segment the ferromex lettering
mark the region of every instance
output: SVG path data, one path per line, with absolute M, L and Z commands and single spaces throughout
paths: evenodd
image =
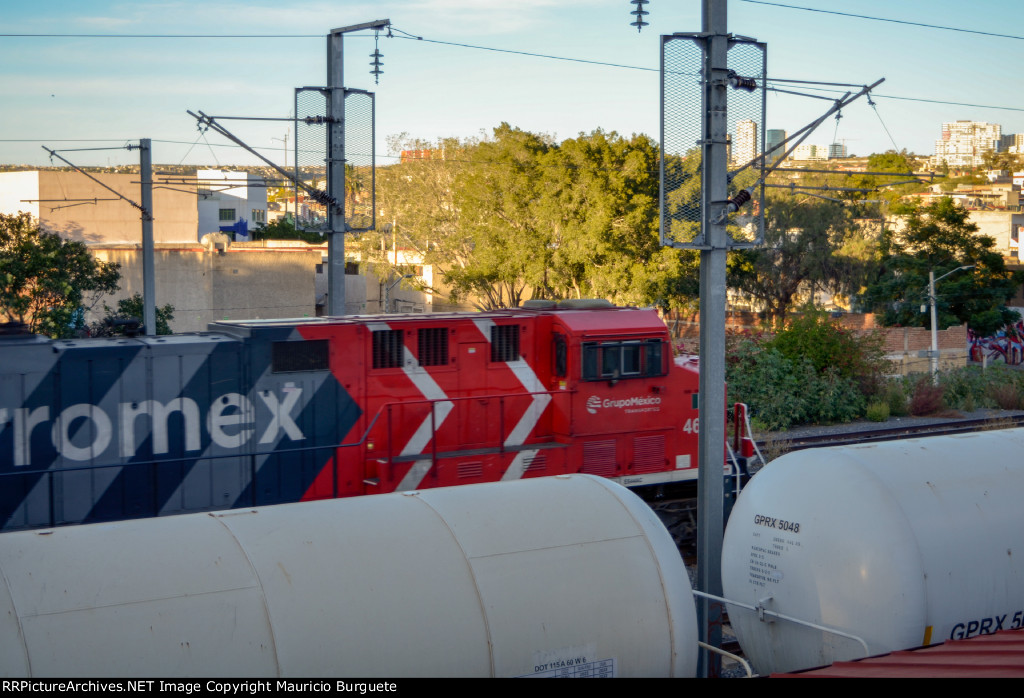
M 0 430 L 12 430 L 12 462 L 17 467 L 31 464 L 33 436 L 38 429 L 46 430 L 55 450 L 68 460 L 85 461 L 99 457 L 114 447 L 121 458 L 133 458 L 139 446 L 136 434 L 137 427 L 149 427 L 149 432 L 143 431 L 151 440 L 153 455 L 168 454 L 172 449 L 169 433 L 169 424 L 173 417 L 181 426 L 182 449 L 188 453 L 202 450 L 203 432 L 215 445 L 229 449 L 240 448 L 257 435 L 256 405 L 244 394 L 230 392 L 215 398 L 205 411 L 205 420 L 197 402 L 189 397 L 177 397 L 165 403 L 155 400 L 119 403 L 116 414 L 109 414 L 98 405 L 78 402 L 52 415 L 49 406 L 13 408 L 0 408 Z M 292 440 L 304 440 L 304 435 L 294 420 L 302 389 L 294 387 L 286 391 L 282 400 L 271 390 L 254 391 L 260 402 L 270 413 L 270 420 L 259 434 L 258 444 L 273 444 L 282 433 Z

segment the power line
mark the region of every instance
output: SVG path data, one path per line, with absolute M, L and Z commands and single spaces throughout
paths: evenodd
M 213 39 L 286 38 L 323 38 L 325 34 L 196 34 L 83 34 L 71 33 L 49 34 L 17 33 L 0 33 L 0 38 L 90 38 L 113 39 L 136 39 L 140 38 L 153 39 Z
M 507 49 L 428 39 L 412 35 L 408 36 L 396 36 L 392 38 L 418 41 L 451 46 L 534 57 L 571 62 L 637 70 L 653 72 L 659 72 L 660 68 L 651 68 L 639 66 L 613 63 L 586 59 L 575 58 Z
M 942 104 L 954 106 L 961 106 L 984 109 L 989 109 L 1011 111 L 1024 111 L 1024 108 L 1007 106 L 957 102 L 945 100 L 939 100 L 917 97 L 911 97 L 881 94 L 873 92 L 872 97 L 880 99 L 886 99 L 936 104 Z M 803 89 L 822 91 L 837 94 L 842 94 L 842 91 L 823 88 L 807 87 Z M 771 88 L 768 90 L 777 91 L 782 91 Z M 773 82 L 770 78 L 768 82 Z
M 1024 40 L 1024 36 L 1011 35 L 938 25 L 857 14 L 791 5 L 761 0 L 740 0 L 749 3 L 826 14 L 899 24 L 914 26 L 994 37 L 1020 40 Z

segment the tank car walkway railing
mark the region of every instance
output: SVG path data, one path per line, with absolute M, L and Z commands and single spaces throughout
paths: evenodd
M 746 678 L 754 678 L 754 673 L 749 663 L 743 658 L 737 655 L 701 641 L 697 641 L 698 646 L 708 651 L 721 655 L 739 663 L 746 672 Z
M 762 605 L 771 600 L 771 595 L 762 599 L 755 606 L 696 590 L 692 590 L 693 594 L 710 600 L 728 604 L 749 610 L 758 614 L 758 619 L 763 622 L 766 615 L 774 618 L 842 637 L 858 642 L 862 647 L 866 659 L 870 654 L 866 641 L 860 637 L 846 632 L 769 610 Z

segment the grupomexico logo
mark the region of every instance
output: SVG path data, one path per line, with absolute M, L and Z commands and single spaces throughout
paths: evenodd
M 629 398 L 613 399 L 608 398 L 603 400 L 595 395 L 591 395 L 586 402 L 586 409 L 591 414 L 596 414 L 599 408 L 615 408 L 624 409 L 642 407 L 655 407 L 661 404 L 661 398 L 657 396 L 649 397 L 634 396 Z

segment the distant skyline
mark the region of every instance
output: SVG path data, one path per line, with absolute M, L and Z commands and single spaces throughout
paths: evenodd
M 659 34 L 700 31 L 700 0 L 652 0 L 646 7 L 650 24 L 640 34 L 631 25 L 630 0 L 395 0 L 383 2 L 309 2 L 297 5 L 239 0 L 126 2 L 52 0 L 44 5 L 6 1 L 0 37 L 0 163 L 49 165 L 45 144 L 81 165 L 136 164 L 137 152 L 69 149 L 115 146 L 144 137 L 154 139 L 154 163 L 219 166 L 258 161 L 213 133 L 201 136 L 186 109 L 215 115 L 289 117 L 293 107 L 293 87 L 323 85 L 326 80 L 326 35 L 332 28 L 389 18 L 396 38 L 379 37 L 384 72 L 376 86 L 369 72 L 373 35 L 346 36 L 345 85 L 377 93 L 377 151 L 381 165 L 397 161 L 386 157 L 388 137 L 403 133 L 426 140 L 486 135 L 501 122 L 562 140 L 598 129 L 658 137 Z M 729 0 L 729 31 L 768 43 L 769 78 L 864 84 L 887 78 L 874 95 L 878 115 L 863 99 L 820 127 L 806 143 L 844 143 L 851 154 L 864 155 L 897 147 L 930 156 L 944 121 L 971 120 L 1002 124 L 1003 134 L 1024 132 L 1024 103 L 1014 56 L 1024 41 L 797 10 L 766 3 Z M 793 0 L 782 4 L 998 33 L 1024 37 L 1024 19 L 1019 1 L 979 0 L 968 7 L 952 0 L 859 1 Z M 829 107 L 828 100 L 769 94 L 766 128 L 795 131 Z M 232 121 L 225 124 L 245 141 L 283 165 L 285 136 L 291 149 L 295 132 L 287 122 Z M 14 34 L 309 35 L 295 38 L 142 38 L 28 37 Z M 433 41 L 543 54 L 644 68 L 614 67 L 440 44 Z M 430 41 L 401 38 L 401 31 Z

